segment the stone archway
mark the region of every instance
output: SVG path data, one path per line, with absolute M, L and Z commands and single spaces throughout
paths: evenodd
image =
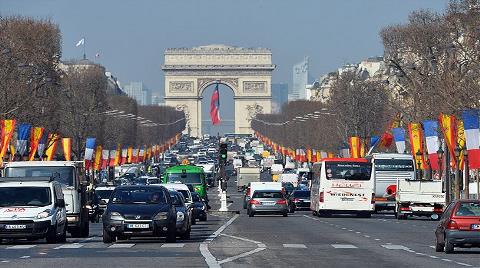
M 186 131 L 193 136 L 202 136 L 201 103 L 203 91 L 210 85 L 218 82 L 226 85 L 234 91 L 235 113 L 235 133 L 242 134 L 252 133 L 250 125 L 251 118 L 257 113 L 271 113 L 271 75 L 276 66 L 271 63 L 272 52 L 268 49 L 258 48 L 243 48 L 220 45 L 211 45 L 191 48 L 174 48 L 166 50 L 164 64 L 162 68 L 165 74 L 165 104 L 184 111 L 188 115 Z

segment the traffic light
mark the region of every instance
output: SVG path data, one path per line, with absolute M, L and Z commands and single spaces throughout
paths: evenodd
M 225 143 L 221 143 L 220 146 L 219 155 L 219 159 L 221 163 L 226 163 L 227 159 L 227 144 Z

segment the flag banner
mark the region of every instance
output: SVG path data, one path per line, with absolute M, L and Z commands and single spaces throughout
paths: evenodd
M 132 151 L 132 163 L 138 163 L 138 159 L 139 149 L 135 148 Z
M 380 142 L 379 144 L 380 148 L 387 148 L 391 146 L 393 142 L 393 137 L 391 133 L 389 132 L 385 132 L 381 137 Z
M 428 158 L 432 170 L 438 170 L 438 161 L 439 161 L 437 152 L 439 148 L 438 128 L 439 128 L 438 121 L 432 120 L 425 120 L 423 122 L 425 139 Z
M 52 161 L 54 158 L 56 152 L 57 144 L 57 143 L 59 139 L 59 135 L 54 133 L 52 133 L 48 135 L 48 140 L 46 149 L 47 161 Z
M 115 163 L 117 158 L 117 150 L 110 150 L 109 155 L 108 167 L 115 167 Z
M 328 158 L 328 153 L 325 151 L 321 151 L 320 153 L 320 157 L 323 158 Z
M 95 150 L 95 145 L 96 139 L 94 138 L 87 138 L 86 141 L 86 146 L 84 159 L 85 163 L 85 169 L 88 170 L 90 169 L 94 152 Z
M 133 147 L 128 147 L 127 154 L 127 159 L 126 163 L 133 163 Z
M 365 156 L 367 152 L 367 146 L 366 141 L 367 143 L 366 139 L 362 139 L 364 140 L 361 140 L 360 149 L 360 156 L 361 158 L 365 157 Z
M 465 143 L 468 153 L 469 167 L 472 169 L 476 169 L 480 168 L 480 132 L 479 127 L 480 129 L 479 116 L 479 110 L 475 109 L 470 110 L 466 110 L 462 112 L 462 119 L 464 123 L 464 127 L 465 137 L 466 143 Z
M 349 147 L 350 157 L 355 158 L 360 158 L 361 143 L 361 139 L 358 137 L 349 137 Z
M 351 157 L 349 148 L 347 147 L 345 148 L 341 148 L 341 153 L 343 158 L 349 158 Z
M 1 132 L 0 141 L 1 139 L 0 150 L 0 162 L 1 164 L 6 153 L 10 148 L 9 144 L 15 130 L 15 126 L 16 122 L 15 120 L 9 120 L 5 119 L 7 120 L 1 120 L 0 122 Z M 12 150 L 11 153 L 13 152 Z
M 62 147 L 64 155 L 66 161 L 71 161 L 72 143 L 72 139 L 70 138 L 62 138 L 61 144 L 62 142 Z
M 220 110 L 219 112 L 220 107 L 219 92 L 218 86 L 219 84 L 217 83 L 214 91 L 212 94 L 211 98 L 210 109 L 210 113 L 211 121 L 213 125 L 217 125 L 221 123 L 220 114 Z
M 455 158 L 456 160 L 454 149 L 455 149 L 457 144 L 456 131 L 455 121 L 455 116 L 452 115 L 440 114 L 439 119 L 440 124 L 440 128 L 442 131 L 444 138 L 446 144 L 450 153 L 451 158 L 451 165 L 454 169 L 456 167 L 456 163 Z
M 464 124 L 462 120 L 457 120 L 457 143 L 458 147 L 462 149 L 465 148 L 465 139 L 464 128 Z M 462 171 L 464 167 L 464 150 L 462 150 L 460 151 L 459 160 L 459 166 Z
M 44 155 L 46 147 L 47 147 L 48 138 L 48 134 L 44 131 L 43 132 L 40 139 L 38 146 L 38 154 L 42 160 L 44 160 L 48 157 L 45 155 Z
M 101 145 L 97 145 L 96 147 L 95 154 L 94 163 L 94 167 L 93 167 L 95 171 L 99 171 L 101 169 L 102 157 L 102 147 Z
M 30 142 L 30 149 L 29 160 L 32 161 L 35 159 L 35 155 L 38 149 L 39 144 L 43 134 L 44 130 L 42 127 L 34 127 L 31 129 Z M 40 158 L 42 156 L 39 154 L 36 155 Z
M 17 136 L 16 151 L 19 155 L 23 157 L 27 151 L 27 144 L 30 137 L 31 129 L 32 125 L 23 123 L 18 125 Z
M 335 156 L 336 155 L 332 152 L 328 152 L 327 155 L 328 158 L 334 158 Z
M 406 153 L 406 146 L 405 133 L 405 129 L 403 128 L 393 128 L 392 130 L 395 141 L 397 152 L 402 154 L 405 153 Z
M 103 149 L 102 152 L 102 158 L 101 169 L 105 170 L 107 167 L 109 161 L 110 151 L 110 150 Z
M 423 149 L 423 139 L 422 128 L 420 123 L 410 123 L 408 126 L 409 135 L 410 139 L 411 151 L 416 163 L 417 167 L 418 167 L 417 163 L 420 162 L 420 166 L 421 170 L 426 168 L 426 163 L 424 158 Z M 417 155 L 419 151 L 421 155 L 419 158 Z
M 139 149 L 139 155 L 138 160 L 139 162 L 143 162 L 144 161 L 145 151 L 144 149 Z
M 370 139 L 370 143 L 371 147 L 373 147 L 377 146 L 380 140 L 380 137 L 378 136 L 372 136 Z
M 121 158 L 120 165 L 126 164 L 127 163 L 128 153 L 128 148 L 126 149 L 122 149 L 121 152 Z

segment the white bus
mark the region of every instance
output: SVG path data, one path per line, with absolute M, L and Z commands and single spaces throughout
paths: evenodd
M 334 213 L 341 214 L 355 214 L 360 217 L 370 217 L 375 208 L 374 200 L 375 186 L 371 163 L 367 159 L 359 158 L 328 158 L 314 164 L 313 169 L 314 176 L 312 181 L 311 196 L 311 209 L 314 215 L 324 216 L 328 216 Z
M 407 154 L 385 153 L 376 153 L 368 157 L 367 157 L 375 168 L 375 211 L 388 210 L 395 211 L 397 187 L 398 181 L 403 180 L 415 180 L 415 163 L 412 155 Z

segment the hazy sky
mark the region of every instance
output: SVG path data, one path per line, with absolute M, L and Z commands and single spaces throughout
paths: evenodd
M 448 0 L 259 0 L 75 0 L 0 0 L 0 14 L 4 16 L 17 14 L 42 18 L 49 18 L 60 25 L 63 36 L 63 59 L 78 58 L 82 57 L 82 49 L 74 46 L 85 35 L 86 41 L 87 57 L 92 59 L 98 51 L 101 55 L 98 61 L 114 74 L 123 84 L 133 81 L 142 81 L 151 89 L 163 95 L 164 81 L 160 66 L 163 62 L 163 52 L 168 47 L 189 47 L 210 44 L 225 44 L 246 47 L 264 47 L 272 49 L 274 62 L 277 66 L 273 78 L 274 82 L 285 82 L 291 84 L 293 64 L 302 60 L 304 56 L 310 56 L 310 69 L 313 77 L 317 78 L 322 74 L 332 71 L 347 62 L 357 62 L 364 58 L 383 54 L 383 48 L 378 33 L 384 26 L 406 22 L 410 11 L 427 8 L 441 12 L 447 5 Z

